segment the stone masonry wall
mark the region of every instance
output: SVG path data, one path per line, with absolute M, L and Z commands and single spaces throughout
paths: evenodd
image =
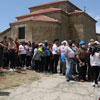
M 62 39 L 60 40 L 69 39 L 69 28 L 68 30 L 69 26 L 68 28 L 69 23 L 68 19 L 69 21 L 68 17 L 69 16 L 65 13 L 61 11 L 60 11 L 56 13 L 49 13 L 45 14 L 45 15 L 58 20 L 61 24 L 61 28 L 59 29 L 61 29 L 61 33 L 59 34 L 62 34 L 60 38 Z
M 92 38 L 96 40 L 96 22 L 92 20 L 85 15 L 83 13 L 84 25 L 84 40 L 88 43 L 91 38 Z
M 43 42 L 45 40 L 49 40 L 47 41 L 54 42 L 52 41 L 56 38 L 60 38 L 61 36 L 60 32 L 61 34 L 60 30 L 61 31 L 60 27 L 61 27 L 60 23 L 56 23 L 52 22 L 54 23 L 50 22 L 41 22 L 33 21 L 32 28 L 32 43 L 33 41 L 38 42 Z
M 87 44 L 91 38 L 97 39 L 96 38 L 96 32 L 95 21 L 94 21 L 83 14 L 76 14 L 72 15 L 68 18 L 70 18 L 69 31 L 70 29 L 71 38 L 75 40 L 79 40 L 77 41 L 84 40 Z
M 22 27 L 25 27 L 25 39 L 22 39 L 22 41 L 27 41 L 25 42 L 30 41 L 32 41 L 32 35 L 31 22 L 29 21 L 30 22 L 25 22 L 16 24 L 11 26 L 11 30 L 12 28 L 11 32 L 13 39 L 18 38 L 18 33 L 19 35 L 18 29 Z M 21 41 L 21 40 L 20 39 L 20 41 Z
M 11 37 L 11 29 L 10 28 L 0 34 L 0 41 L 2 41 L 4 36 Z
M 96 38 L 100 43 L 100 34 L 96 34 Z
M 75 14 L 77 15 L 70 15 L 69 18 L 69 29 L 70 39 L 74 40 L 78 42 L 81 40 L 84 40 L 84 32 L 83 19 L 82 20 L 83 17 L 79 14 Z

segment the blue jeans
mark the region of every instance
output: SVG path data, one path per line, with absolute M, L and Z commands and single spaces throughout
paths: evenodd
M 74 66 L 75 68 L 75 63 L 74 59 L 70 59 L 69 62 L 66 58 L 66 77 L 70 79 L 72 79 L 72 76 L 74 72 L 73 73 Z

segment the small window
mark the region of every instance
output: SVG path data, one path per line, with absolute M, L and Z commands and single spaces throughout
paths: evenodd
M 25 27 L 21 27 L 20 29 L 19 27 L 19 39 L 25 39 Z

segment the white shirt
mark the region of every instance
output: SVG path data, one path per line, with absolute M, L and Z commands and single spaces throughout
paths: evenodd
M 26 54 L 26 50 L 24 46 L 22 45 L 20 45 L 19 48 L 20 52 L 19 50 L 19 54 Z
M 70 47 L 66 46 L 64 49 L 64 51 L 68 53 L 69 58 L 75 58 L 75 53 Z
M 71 48 L 74 50 L 72 51 L 76 52 L 77 51 L 77 47 L 75 46 Z
M 61 45 L 59 48 L 60 53 L 64 52 L 64 45 Z
M 91 66 L 100 66 L 100 64 L 99 53 L 95 53 L 92 57 L 92 55 L 90 55 L 90 62 Z
M 53 44 L 52 50 L 52 54 L 57 54 L 58 48 L 56 44 Z

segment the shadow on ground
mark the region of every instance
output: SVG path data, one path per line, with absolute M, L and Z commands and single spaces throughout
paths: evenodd
M 10 92 L 4 92 L 0 91 L 0 96 L 9 96 L 10 94 Z

